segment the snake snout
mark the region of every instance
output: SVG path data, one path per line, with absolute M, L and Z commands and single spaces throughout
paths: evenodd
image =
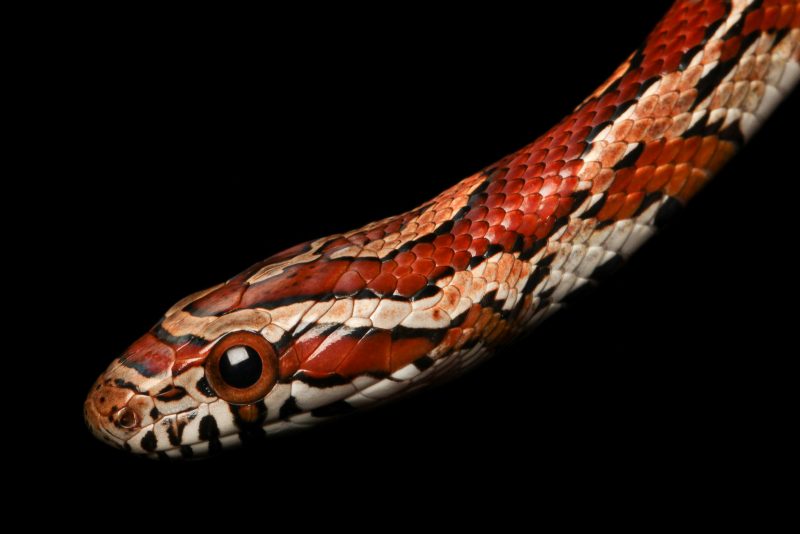
M 107 384 L 99 380 L 92 388 L 84 404 L 84 414 L 87 425 L 94 435 L 104 441 L 120 446 L 138 429 L 144 416 L 134 400 L 137 396 L 132 390 Z

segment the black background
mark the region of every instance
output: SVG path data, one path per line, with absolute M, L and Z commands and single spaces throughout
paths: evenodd
M 785 105 L 750 144 L 685 211 L 611 280 L 466 377 L 382 409 L 211 460 L 167 465 L 131 457 L 94 441 L 82 424 L 81 403 L 95 377 L 181 296 L 224 280 L 264 257 L 304 240 L 348 229 L 412 207 L 541 134 L 605 79 L 650 30 L 669 2 L 625 2 L 538 6 L 534 13 L 482 10 L 452 16 L 418 12 L 372 13 L 320 13 L 313 24 L 301 14 L 276 16 L 262 29 L 222 35 L 217 27 L 183 25 L 190 35 L 170 36 L 174 27 L 73 36 L 68 46 L 52 51 L 60 82 L 47 104 L 54 116 L 45 134 L 57 148 L 33 162 L 54 167 L 54 184 L 39 193 L 54 223 L 42 237 L 45 279 L 60 285 L 49 297 L 63 314 L 51 334 L 59 343 L 61 394 L 52 410 L 59 425 L 40 443 L 51 457 L 57 449 L 56 479 L 90 481 L 90 499 L 119 498 L 111 486 L 151 492 L 152 506 L 165 494 L 177 505 L 211 491 L 257 496 L 286 513 L 302 513 L 301 503 L 348 503 L 347 514 L 368 502 L 390 510 L 412 510 L 454 495 L 477 512 L 490 494 L 550 500 L 606 494 L 613 485 L 631 500 L 661 486 L 677 484 L 689 500 L 703 499 L 710 486 L 737 486 L 746 478 L 781 469 L 795 415 L 788 406 L 795 316 L 790 293 L 795 287 L 793 186 L 798 173 L 785 162 L 796 150 L 797 96 Z

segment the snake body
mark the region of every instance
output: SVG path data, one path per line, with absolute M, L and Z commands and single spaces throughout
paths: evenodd
M 112 363 L 92 387 L 84 406 L 86 421 L 96 436 L 125 450 L 157 457 L 194 457 L 254 439 L 296 429 L 396 397 L 453 376 L 475 365 L 501 345 L 556 311 L 567 295 L 601 276 L 636 250 L 675 208 L 687 202 L 750 137 L 800 78 L 800 2 L 796 0 L 677 0 L 642 45 L 572 113 L 532 143 L 467 178 L 416 209 L 348 232 L 307 242 L 273 256 L 224 283 L 185 298 L 170 308 L 159 322 Z

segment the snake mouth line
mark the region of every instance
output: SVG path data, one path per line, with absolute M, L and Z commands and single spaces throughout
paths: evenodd
M 150 459 L 186 459 L 194 456 L 198 458 L 214 454 L 215 452 L 239 445 L 243 441 L 240 436 L 241 428 L 235 432 L 206 439 L 198 438 L 175 445 L 157 450 L 149 451 L 145 450 L 141 451 L 131 450 L 135 455 Z M 269 438 L 311 426 L 283 419 L 279 419 L 270 422 L 260 427 Z M 152 432 L 157 422 L 143 428 L 136 435 L 140 435 L 143 431 Z M 130 448 L 129 439 L 125 443 Z M 199 447 L 205 447 L 201 450 L 195 450 Z M 120 448 L 126 448 L 124 444 Z

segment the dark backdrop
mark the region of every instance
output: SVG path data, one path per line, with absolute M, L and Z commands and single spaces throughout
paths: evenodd
M 363 499 L 397 509 L 425 506 L 434 496 L 456 493 L 477 506 L 487 494 L 502 493 L 508 479 L 556 500 L 577 491 L 600 496 L 611 482 L 635 489 L 677 482 L 699 497 L 706 483 L 734 484 L 746 475 L 779 468 L 790 421 L 789 382 L 795 316 L 789 294 L 794 288 L 795 203 L 789 193 L 798 171 L 785 162 L 796 150 L 797 98 L 785 105 L 745 150 L 684 212 L 611 280 L 463 379 L 373 412 L 205 462 L 165 465 L 133 458 L 94 441 L 82 425 L 81 402 L 93 380 L 119 352 L 149 328 L 173 302 L 191 292 L 222 281 L 255 262 L 300 241 L 348 229 L 410 208 L 536 137 L 574 107 L 642 40 L 669 2 L 621 2 L 539 7 L 534 13 L 482 10 L 447 16 L 408 11 L 377 15 L 336 12 L 338 22 L 281 16 L 267 21 L 262 31 L 243 31 L 233 40 L 206 26 L 172 39 L 169 26 L 151 33 L 104 31 L 53 52 L 63 73 L 63 90 L 53 99 L 56 183 L 44 192 L 55 221 L 46 277 L 64 277 L 59 359 L 65 363 L 58 413 L 59 474 L 90 480 L 121 480 L 134 489 L 166 483 L 174 500 L 201 488 L 254 491 L 279 507 L 296 506 L 302 494 L 359 504 Z M 418 489 L 414 496 L 397 489 L 398 480 Z

